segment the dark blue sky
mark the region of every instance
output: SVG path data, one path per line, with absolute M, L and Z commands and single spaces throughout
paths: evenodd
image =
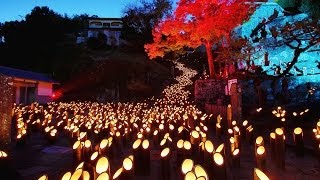
M 80 14 L 86 13 L 90 15 L 97 15 L 100 17 L 121 17 L 123 8 L 129 3 L 135 3 L 140 2 L 137 0 L 0 0 L 0 22 L 15 20 L 22 20 L 26 14 L 30 13 L 32 9 L 36 6 L 47 6 L 51 9 L 61 14 L 65 14 L 65 13 L 69 15 Z

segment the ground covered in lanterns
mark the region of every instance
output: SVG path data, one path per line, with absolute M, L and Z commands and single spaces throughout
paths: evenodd
M 36 179 L 45 174 L 51 179 L 60 179 L 68 172 L 74 173 L 78 164 L 83 161 L 95 167 L 96 164 L 85 157 L 86 150 L 82 150 L 82 156 L 77 160 L 74 143 L 81 140 L 84 148 L 85 139 L 89 140 L 91 145 L 89 155 L 97 151 L 100 157 L 106 156 L 109 161 L 110 170 L 107 170 L 111 180 L 117 170 L 123 166 L 123 160 L 127 157 L 136 153 L 132 144 L 139 139 L 144 142 L 148 140 L 149 144 L 148 151 L 150 155 L 150 170 L 149 173 L 146 162 L 133 162 L 133 168 L 140 169 L 136 166 L 143 166 L 143 170 L 135 175 L 131 173 L 123 179 L 183 179 L 181 168 L 181 160 L 188 158 L 203 166 L 207 173 L 218 179 L 253 179 L 253 170 L 256 166 L 254 138 L 263 135 L 266 152 L 266 161 L 262 171 L 271 179 L 318 179 L 320 174 L 320 159 L 313 147 L 314 143 L 312 129 L 317 127 L 317 119 L 307 120 L 313 117 L 316 111 L 316 106 L 305 106 L 297 105 L 293 107 L 284 107 L 289 115 L 285 124 L 272 113 L 272 109 L 263 109 L 258 113 L 251 113 L 247 119 L 253 130 L 252 138 L 244 138 L 244 134 L 241 134 L 241 144 L 238 145 L 240 165 L 234 162 L 229 141 L 230 137 L 226 131 L 224 135 L 217 135 L 216 129 L 216 118 L 201 112 L 188 98 L 191 93 L 183 88 L 192 84 L 191 78 L 197 73 L 177 62 L 176 66 L 183 73 L 176 77 L 177 83 L 166 87 L 161 98 L 152 98 L 140 103 L 122 103 L 118 104 L 110 103 L 103 104 L 87 103 L 55 103 L 46 107 L 47 111 L 40 122 L 35 118 L 23 114 L 29 107 L 20 107 L 16 109 L 17 119 L 19 128 L 13 131 L 13 137 L 19 136 L 23 138 L 14 139 L 11 152 L 6 167 L 2 169 L 4 174 L 8 174 L 11 179 Z M 286 144 L 285 149 L 285 170 L 277 167 L 272 156 L 269 141 L 271 132 L 284 125 L 285 129 Z M 305 147 L 303 151 L 304 156 L 296 156 L 292 132 L 296 126 L 301 126 L 304 132 Z M 222 153 L 226 170 L 225 177 L 216 171 L 217 167 L 213 162 L 213 153 Z M 197 148 L 209 141 L 214 145 L 214 151 L 202 156 L 203 150 Z M 187 149 L 186 144 L 190 144 L 194 152 L 180 149 L 177 144 L 180 140 Z M 108 139 L 109 146 L 108 153 L 101 148 L 101 142 Z M 168 157 L 161 156 L 161 152 L 166 148 L 170 149 Z M 190 137 L 193 131 L 201 137 L 198 141 Z M 240 129 L 244 120 L 237 120 L 236 124 Z M 219 145 L 224 144 L 224 152 L 217 150 Z M 83 170 L 91 173 L 91 168 L 84 166 Z M 87 132 L 86 136 L 81 136 L 82 132 Z M 293 112 L 300 114 L 294 117 Z M 169 162 L 165 167 L 163 162 Z M 110 137 L 114 138 L 110 144 Z M 133 161 L 139 159 L 135 156 Z M 64 112 L 68 109 L 68 115 Z

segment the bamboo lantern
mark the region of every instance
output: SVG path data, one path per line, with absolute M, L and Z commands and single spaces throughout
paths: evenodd
M 263 146 L 259 146 L 256 151 L 256 165 L 258 168 L 263 170 L 266 171 L 266 156 L 265 147 Z
M 89 162 L 90 157 L 91 155 L 92 149 L 92 145 L 90 140 L 86 140 L 84 144 L 83 153 L 84 160 L 87 162 Z
M 122 167 L 118 169 L 114 174 L 112 178 L 114 180 L 122 180 L 122 177 L 121 179 L 122 176 L 121 177 L 123 170 L 124 171 L 123 167 Z
M 235 143 L 235 148 L 240 148 L 241 144 L 241 139 L 240 137 L 241 133 L 240 135 L 240 130 L 238 126 L 236 126 L 233 128 Z
M 235 149 L 232 153 L 232 163 L 233 167 L 238 167 L 236 168 L 240 167 L 240 150 L 239 149 Z
M 255 144 L 255 152 L 257 152 L 257 148 L 261 146 L 264 146 L 264 141 L 262 136 L 258 136 L 256 139 Z M 257 155 L 256 153 L 255 155 Z
M 293 138 L 294 138 L 295 146 L 296 155 L 299 156 L 303 156 L 304 154 L 304 147 L 303 134 L 303 130 L 299 127 L 298 127 L 294 129 Z
M 71 176 L 72 176 L 71 172 L 66 172 L 61 179 L 62 180 L 70 180 Z
M 215 152 L 217 153 L 214 153 L 213 157 L 214 161 L 214 165 L 212 170 L 213 172 L 213 177 L 215 177 L 217 179 L 221 180 L 225 180 L 227 179 L 226 170 L 226 165 L 224 161 L 224 159 L 221 153 Z
M 230 148 L 228 153 L 229 153 L 233 154 L 231 153 L 236 149 L 235 145 L 235 141 L 233 137 L 230 137 L 229 141 L 230 143 Z
M 108 150 L 109 146 L 108 148 L 109 143 L 108 139 L 104 139 L 100 142 L 99 147 L 99 154 L 102 155 L 108 155 Z
M 83 169 L 84 165 L 84 162 L 81 162 L 76 168 L 76 170 L 81 169 Z
M 79 137 L 81 141 L 86 141 L 87 139 L 87 132 L 80 132 L 80 136 Z
M 82 175 L 83 169 L 77 169 L 72 175 L 70 179 L 71 180 L 76 180 L 80 179 L 81 175 Z
M 220 124 L 221 123 L 216 123 L 216 138 L 217 136 L 220 140 L 222 132 L 222 128 Z
M 198 132 L 194 130 L 191 132 L 190 139 L 190 141 L 192 145 L 198 145 L 200 142 L 200 136 Z
M 188 171 L 190 172 L 187 172 L 184 178 L 184 180 L 197 180 L 196 174 L 192 171 Z
M 105 172 L 101 173 L 96 179 L 97 180 L 109 180 L 109 174 Z
M 205 165 L 207 168 L 211 166 L 213 164 L 213 160 L 212 158 L 214 150 L 214 146 L 212 142 L 209 140 L 208 140 L 204 142 L 204 161 Z
M 216 152 L 219 153 L 225 157 L 225 148 L 224 144 L 221 144 L 217 147 Z
M 227 106 L 227 126 L 228 128 L 232 128 L 232 123 L 231 125 L 232 117 L 232 108 L 230 104 Z
M 285 144 L 284 140 L 285 138 L 283 132 L 284 131 L 280 128 L 277 128 L 275 131 L 276 136 L 275 141 L 275 147 L 276 157 L 276 161 L 277 167 L 283 170 L 285 169 Z
M 203 177 L 208 180 L 209 180 L 209 178 L 208 174 L 204 168 L 200 165 L 195 165 L 194 168 L 194 172 L 197 178 L 202 177 Z
M 249 124 L 248 120 L 244 120 L 242 123 L 242 126 L 240 128 L 240 134 L 242 134 L 242 139 L 245 139 L 246 137 L 246 130 Z
M 141 139 L 137 139 L 133 144 L 133 153 L 134 159 L 133 164 L 134 162 L 134 174 L 137 175 L 141 175 L 142 171 L 143 171 L 142 162 L 142 156 L 143 158 L 142 153 L 141 146 L 140 146 L 142 142 Z
M 74 164 L 79 164 L 81 162 L 82 158 L 82 146 L 81 141 L 76 141 L 73 146 L 73 160 Z
M 259 169 L 258 168 L 254 168 L 254 172 L 253 175 L 254 173 L 253 177 L 254 175 L 254 180 L 269 180 L 268 176 Z
M 248 143 L 251 143 L 253 140 L 253 129 L 252 125 L 251 125 L 247 127 L 246 132 L 246 139 Z
M 271 153 L 270 151 L 271 157 L 271 159 L 273 160 L 277 159 L 275 157 L 276 154 L 275 149 L 275 136 L 276 136 L 274 132 L 271 132 L 270 135 L 270 147 Z
M 8 160 L 9 162 L 8 158 L 8 154 L 6 152 L 2 151 L 0 151 L 0 170 L 2 168 L 6 168 L 8 165 Z
M 39 178 L 37 179 L 40 180 L 48 180 L 48 175 L 45 174 L 43 175 Z
M 102 173 L 106 173 L 109 174 L 110 172 L 110 166 L 108 158 L 103 156 L 104 157 L 100 157 L 96 164 L 94 174 L 94 179 L 98 179 L 96 178 L 102 174 Z
M 159 145 L 159 137 L 158 130 L 155 130 L 153 133 L 153 140 L 154 146 L 158 147 Z
M 320 119 L 317 123 L 317 129 L 316 127 L 317 131 L 317 134 L 320 134 Z
M 183 174 L 181 174 L 183 178 L 188 172 L 192 171 L 193 167 L 194 167 L 194 163 L 193 160 L 189 159 L 186 159 L 182 162 L 181 167 L 181 172 Z
M 142 146 L 142 157 L 143 169 L 145 169 L 141 172 L 143 172 L 143 175 L 150 175 L 150 153 L 149 144 L 149 140 L 145 139 L 144 141 L 143 139 Z
M 161 177 L 162 175 L 161 179 L 164 180 L 168 180 L 172 179 L 170 177 L 170 149 L 168 148 L 166 148 L 162 150 L 160 155 L 161 157 L 160 164 L 161 162 Z
M 132 179 L 133 175 L 134 167 L 133 158 L 128 157 L 123 160 L 122 167 L 116 171 L 114 175 L 113 174 L 113 179 L 122 180 L 128 180 Z
M 233 130 L 229 128 L 227 132 L 228 132 L 228 137 L 232 137 L 234 135 Z
M 183 156 L 184 160 L 186 158 L 191 158 L 192 154 L 192 149 L 191 151 L 192 146 L 190 142 L 188 141 L 184 141 L 183 145 L 184 149 L 183 154 L 184 152 Z
M 96 163 L 98 159 L 98 155 L 99 155 L 98 151 L 96 151 L 93 153 L 92 154 L 90 158 L 90 165 L 94 166 Z
M 177 150 L 176 148 L 177 152 L 177 157 L 176 164 L 177 162 L 177 167 L 179 167 L 183 160 L 183 150 L 184 140 L 181 139 L 177 141 Z
M 83 171 L 82 174 L 82 180 L 90 180 L 90 173 L 87 171 Z

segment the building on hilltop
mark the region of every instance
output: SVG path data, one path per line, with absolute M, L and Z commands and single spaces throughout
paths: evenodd
M 121 18 L 89 18 L 88 21 L 88 26 L 86 30 L 82 34 L 82 36 L 78 37 L 77 38 L 77 43 L 79 44 L 85 42 L 90 38 L 97 38 L 100 36 L 98 35 L 103 35 L 105 39 L 105 43 L 108 45 L 113 46 L 119 46 L 120 44 L 120 38 L 121 32 L 123 25 Z
M 45 74 L 28 71 L 1 66 L 0 67 L 0 75 L 11 78 L 12 82 L 13 90 L 13 96 L 12 98 L 14 103 L 21 104 L 19 103 L 25 104 L 29 104 L 35 102 L 42 103 L 46 103 L 52 101 L 54 96 L 53 91 L 53 84 L 60 84 L 49 76 Z

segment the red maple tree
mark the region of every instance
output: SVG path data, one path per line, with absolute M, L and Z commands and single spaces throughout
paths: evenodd
M 180 0 L 175 11 L 172 16 L 159 23 L 153 30 L 153 43 L 145 45 L 145 49 L 151 59 L 158 57 L 162 57 L 167 53 L 173 51 L 180 50 L 185 47 L 195 48 L 204 45 L 206 49 L 210 74 L 210 77 L 214 77 L 215 73 L 212 52 L 212 48 L 215 43 L 222 42 L 227 42 L 230 38 L 231 33 L 234 28 L 246 21 L 255 9 L 256 5 L 253 0 Z

